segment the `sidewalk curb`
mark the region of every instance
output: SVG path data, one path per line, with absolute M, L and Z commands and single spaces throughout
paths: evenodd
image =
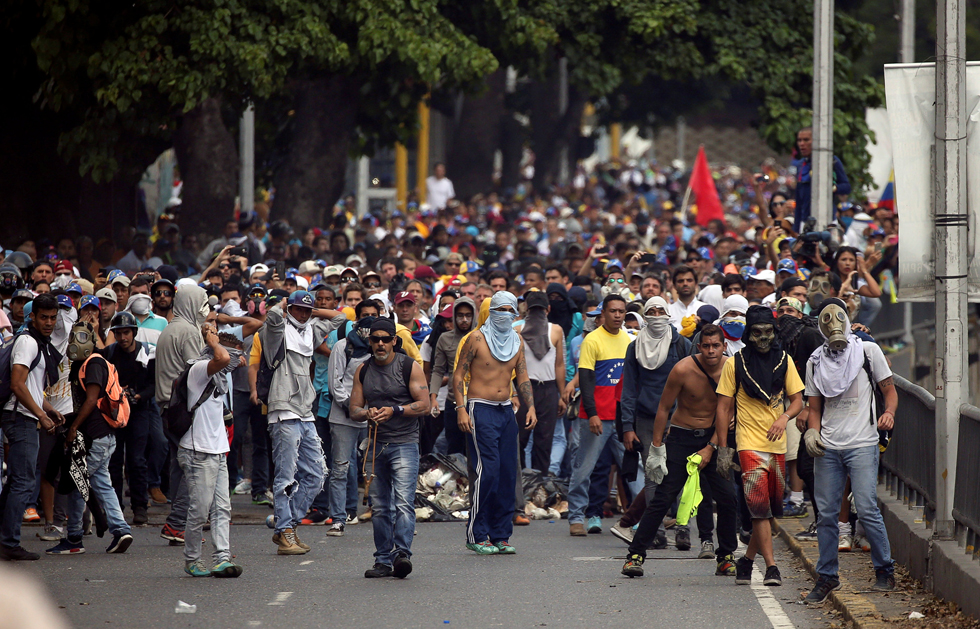
M 829 600 L 835 609 L 840 611 L 845 619 L 851 621 L 855 629 L 884 629 L 888 624 L 882 620 L 882 615 L 870 599 L 862 595 L 853 593 L 857 588 L 846 579 L 841 579 L 842 589 L 830 593 Z M 777 531 L 778 537 L 783 540 L 791 552 L 801 560 L 804 566 L 814 579 L 818 578 L 816 571 L 816 561 L 818 557 L 811 557 L 806 550 L 794 536 L 795 531 L 790 531 L 780 522 Z M 797 530 L 803 530 L 801 526 Z

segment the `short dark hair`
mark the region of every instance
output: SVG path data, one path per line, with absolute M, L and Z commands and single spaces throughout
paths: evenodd
M 314 292 L 314 294 L 322 291 L 326 291 L 330 293 L 336 299 L 336 291 L 329 286 L 325 285 L 319 285 Z
M 525 272 L 524 277 L 526 282 L 530 277 L 532 275 L 538 276 L 542 282 L 545 278 L 544 277 L 544 272 L 538 267 L 533 267 Z
M 131 280 L 129 288 L 131 292 L 133 287 L 138 287 L 151 285 L 147 278 L 143 276 L 138 275 L 133 279 Z
M 648 273 L 643 276 L 644 283 L 646 279 L 652 279 L 656 281 L 661 291 L 664 289 L 662 277 L 656 273 Z M 642 281 L 641 284 L 642 287 Z
M 404 268 L 404 263 L 402 258 L 394 257 L 384 257 L 380 262 L 378 266 L 379 270 L 386 264 L 391 264 L 395 266 L 397 272 L 401 272 Z
M 782 297 L 795 287 L 802 287 L 807 290 L 808 286 L 807 283 L 796 277 L 785 280 L 779 287 L 779 295 Z
M 619 301 L 623 302 L 625 307 L 627 303 L 626 299 L 619 293 L 609 293 L 602 301 L 602 307 L 604 312 L 609 304 L 614 301 Z
M 710 337 L 717 336 L 724 343 L 724 337 L 722 329 L 718 326 L 712 323 L 710 323 L 703 326 L 700 332 L 699 345 L 703 343 L 706 337 Z
M 506 272 L 499 270 L 490 273 L 487 277 L 487 281 L 488 285 L 494 279 L 502 278 L 509 283 L 509 276 Z
M 739 274 L 726 274 L 721 283 L 722 290 L 723 292 L 732 285 L 739 285 L 744 293 L 746 289 L 746 280 Z
M 364 287 L 360 283 L 352 282 L 347 285 L 343 292 L 343 297 L 345 301 L 350 292 L 360 292 L 364 297 Z
M 57 310 L 59 306 L 58 304 L 57 297 L 49 293 L 43 293 L 34 298 L 32 308 L 32 313 L 44 310 L 44 311 Z
M 240 298 L 242 296 L 242 292 L 240 287 L 235 284 L 229 283 L 222 286 L 219 291 L 219 296 L 224 295 L 225 293 L 236 292 Z
M 568 269 L 564 265 L 559 263 L 554 263 L 556 264 L 551 264 L 546 267 L 545 271 L 557 271 L 561 277 L 567 278 L 569 275 Z
M 695 280 L 697 280 L 697 275 L 694 270 L 690 267 L 686 265 L 678 265 L 674 270 L 671 277 L 672 282 L 676 283 L 677 279 L 680 275 L 686 274 L 690 274 L 694 276 Z
M 217 276 L 223 276 L 222 272 L 219 269 L 215 268 L 211 270 L 210 270 L 207 275 L 205 279 L 206 279 Z
M 367 307 L 375 309 L 378 313 L 379 316 L 381 312 L 380 304 L 375 300 L 365 299 L 356 305 L 354 309 L 355 311 L 355 318 L 360 319 L 362 314 L 363 308 Z

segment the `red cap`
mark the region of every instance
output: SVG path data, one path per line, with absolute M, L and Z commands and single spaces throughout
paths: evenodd
M 396 305 L 403 302 L 407 301 L 412 303 L 416 303 L 416 298 L 414 294 L 410 292 L 406 291 L 402 291 L 397 293 L 395 297 L 394 302 Z
M 422 280 L 429 279 L 438 279 L 438 276 L 430 266 L 422 265 L 416 267 L 414 275 L 414 279 Z
M 55 264 L 54 269 L 55 274 L 66 271 L 73 273 L 74 269 L 72 263 L 68 260 L 61 260 Z

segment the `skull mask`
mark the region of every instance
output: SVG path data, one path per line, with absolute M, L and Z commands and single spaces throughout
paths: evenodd
M 829 348 L 833 351 L 841 351 L 847 346 L 847 342 L 849 331 L 849 320 L 846 311 L 839 305 L 835 303 L 830 303 L 823 308 L 820 312 L 818 320 L 818 324 L 820 332 L 827 340 Z
M 748 335 L 747 342 L 753 346 L 755 350 L 761 354 L 765 354 L 769 352 L 775 339 L 775 333 L 773 324 L 756 324 L 751 327 Z
M 68 358 L 73 362 L 86 360 L 95 349 L 94 330 L 91 324 L 85 321 L 77 321 L 71 329 L 67 351 Z
M 808 293 L 807 300 L 812 310 L 814 310 L 826 299 L 831 296 L 832 286 L 828 275 L 823 274 L 811 277 L 808 289 Z

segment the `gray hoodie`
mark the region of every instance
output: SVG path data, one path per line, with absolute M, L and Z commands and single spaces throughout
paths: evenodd
M 207 292 L 198 285 L 183 285 L 177 289 L 174 299 L 172 320 L 164 329 L 157 340 L 156 353 L 155 396 L 162 409 L 169 405 L 173 384 L 187 367 L 188 361 L 199 358 L 205 345 L 201 331 L 207 315 L 201 310 L 207 302 Z
M 470 307 L 474 316 L 470 331 L 475 329 L 479 312 L 472 299 L 464 297 L 455 301 L 453 305 L 453 328 L 440 336 L 433 354 L 433 365 L 431 373 L 429 390 L 431 395 L 437 395 L 442 386 L 442 380 L 444 376 L 448 376 L 451 382 L 453 377 L 457 348 L 461 340 L 468 332 L 461 332 L 456 328 L 455 317 L 455 309 L 460 306 L 465 305 Z
M 277 411 L 289 411 L 302 418 L 311 418 L 313 402 L 317 394 L 313 386 L 310 369 L 313 358 L 290 350 L 287 345 L 284 360 L 273 374 L 268 399 L 268 409 L 270 418 Z M 281 346 L 285 343 L 285 326 L 289 325 L 283 312 L 283 305 L 281 301 L 269 310 L 265 323 L 259 332 L 262 348 L 262 358 L 271 367 Z M 348 321 L 345 315 L 341 314 L 328 321 L 311 317 L 309 324 L 313 330 L 313 348 L 319 347 L 330 333 Z

